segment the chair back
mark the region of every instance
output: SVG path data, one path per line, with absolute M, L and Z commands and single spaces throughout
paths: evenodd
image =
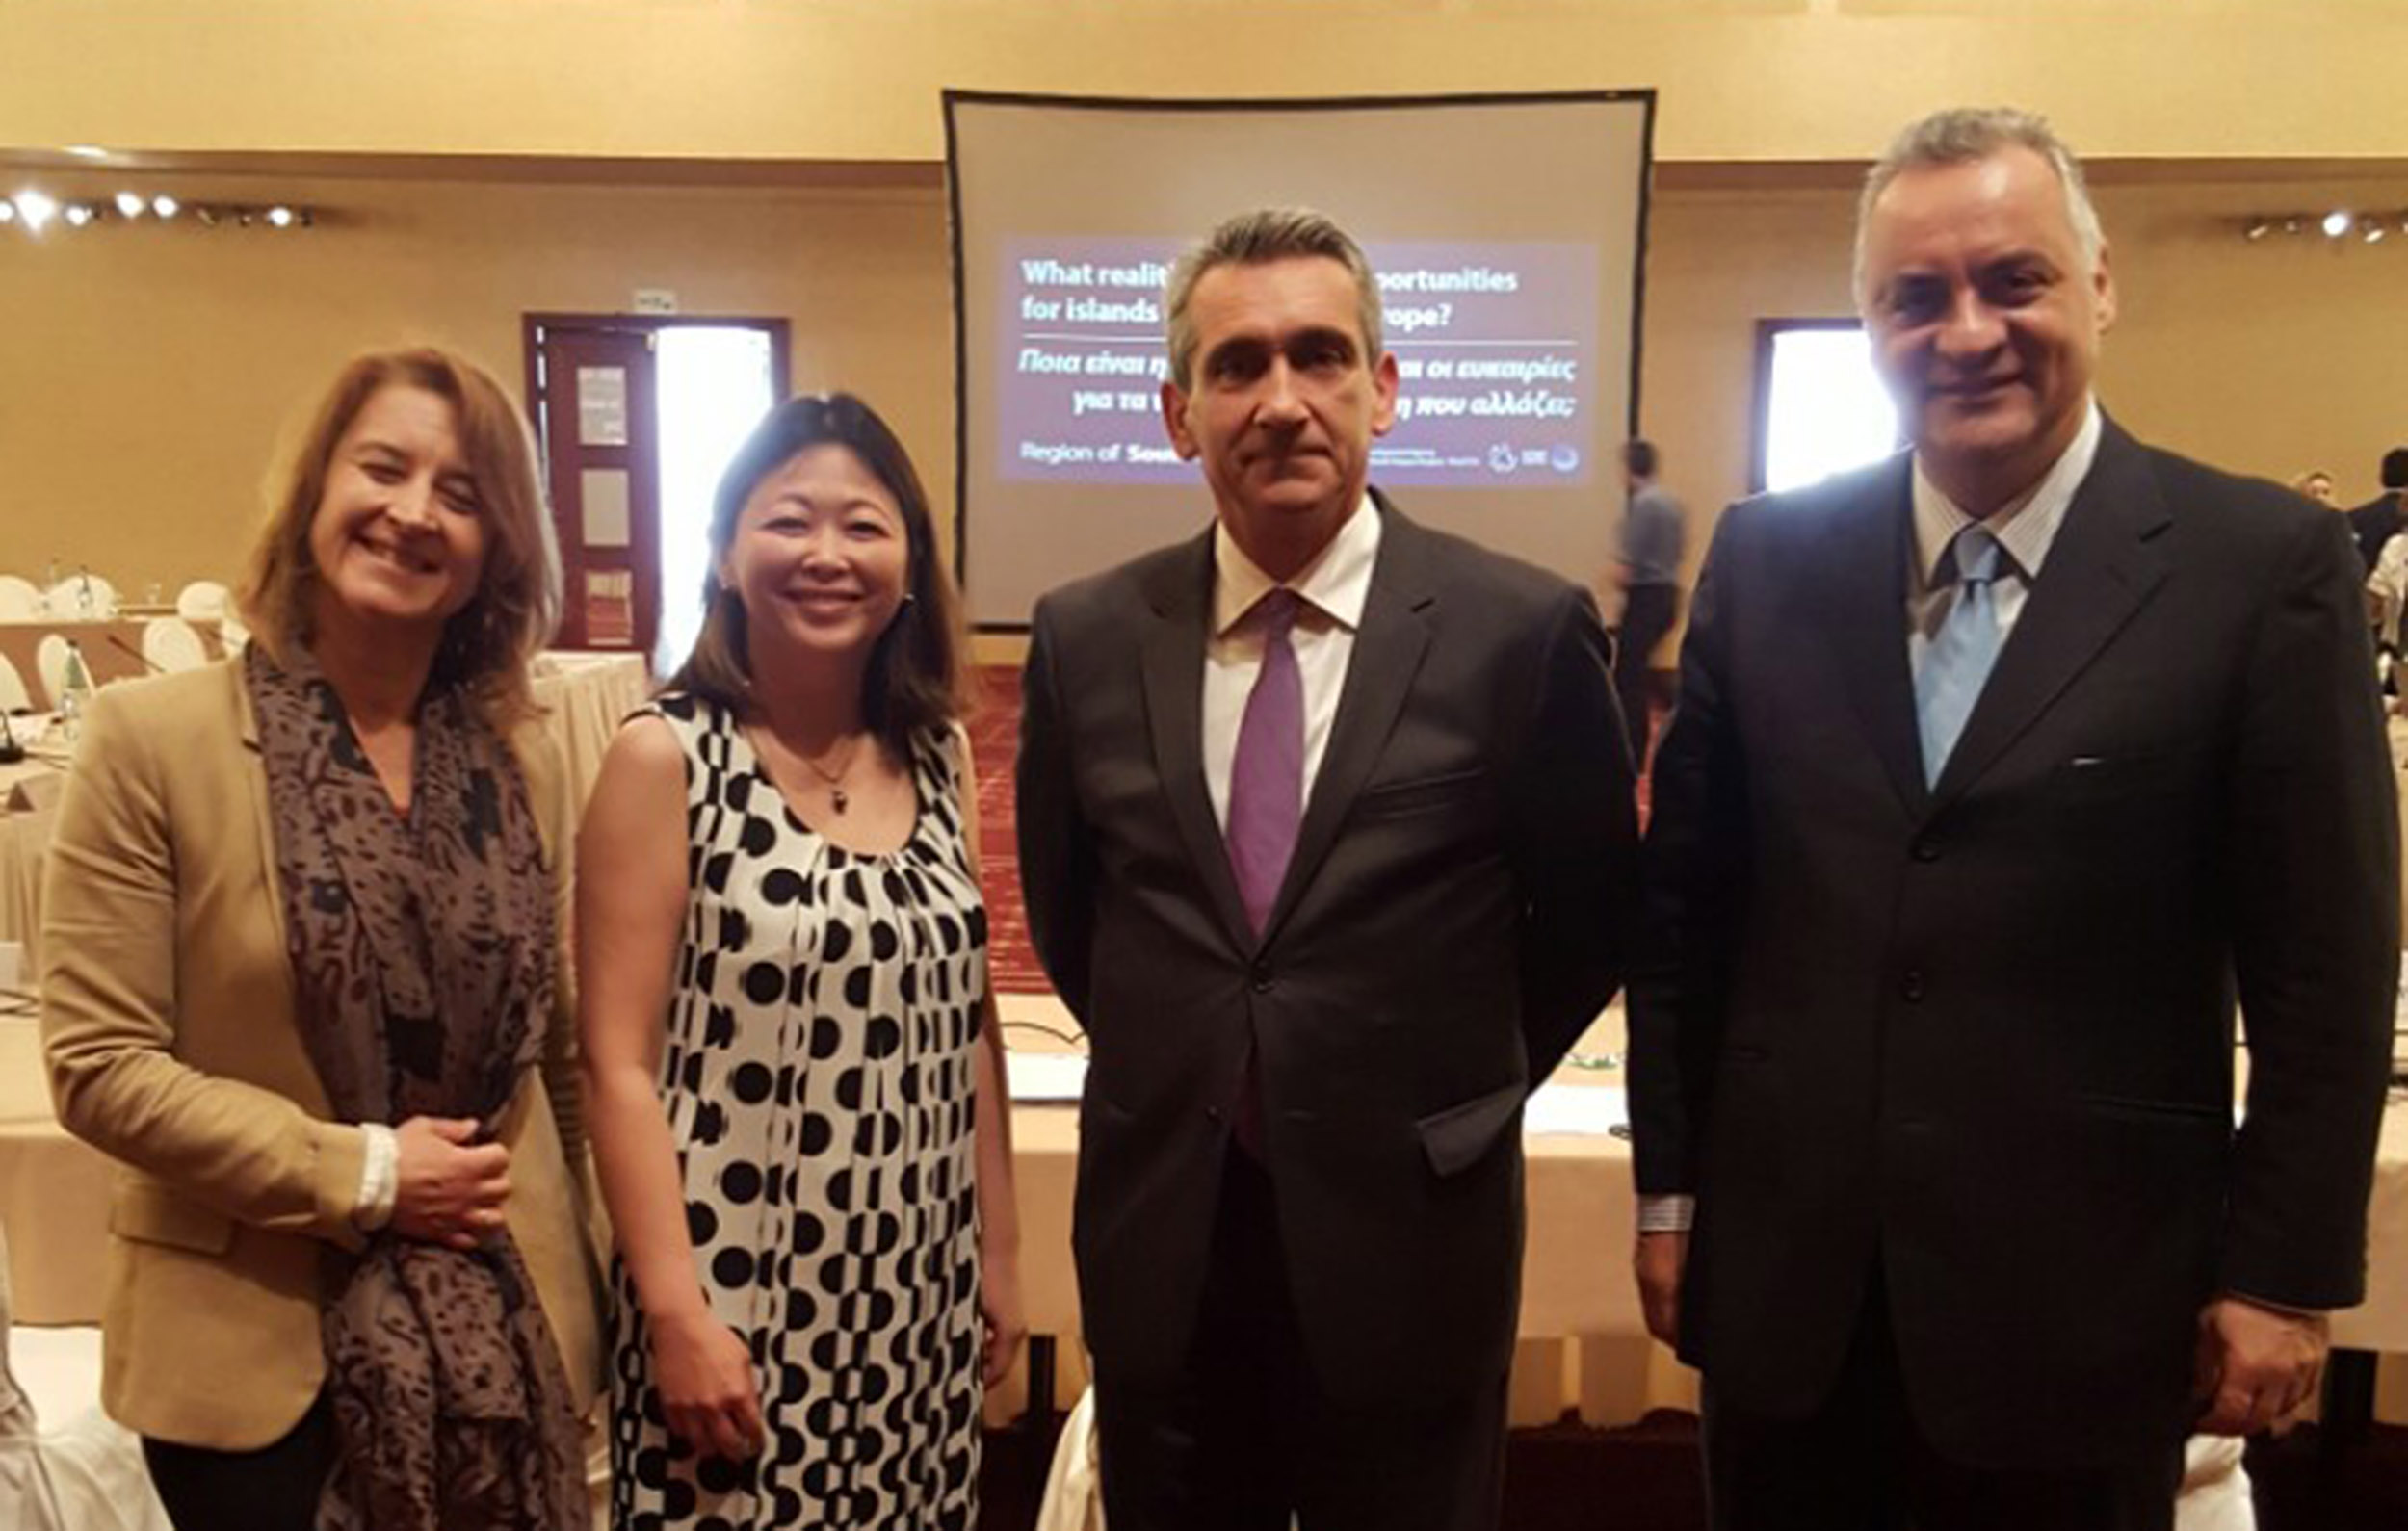
M 198 632 L 189 620 L 177 616 L 155 618 L 144 624 L 141 650 L 146 662 L 160 672 L 172 672 L 201 667 L 208 662 L 207 651 Z
M 44 706 L 55 711 L 64 692 L 72 653 L 72 644 L 64 635 L 50 633 L 43 636 L 37 647 L 36 663 L 44 695 Z
M 44 604 L 40 591 L 30 582 L 18 576 L 0 574 L 0 620 L 13 621 L 39 620 L 44 613 Z
M 175 614 L 189 621 L 206 621 L 222 619 L 228 612 L 232 604 L 229 588 L 221 582 L 202 580 L 187 584 L 178 594 L 175 603 Z
M 33 709 L 33 702 L 25 682 L 13 662 L 6 655 L 0 655 L 0 714 Z
M 110 582 L 102 576 L 80 572 L 61 580 L 46 591 L 43 598 L 49 616 L 56 620 L 107 619 L 115 616 L 118 604 L 118 596 Z

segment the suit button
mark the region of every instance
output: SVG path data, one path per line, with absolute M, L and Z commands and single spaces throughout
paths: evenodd
M 1922 970 L 1910 968 L 1902 973 L 1899 984 L 1899 992 L 1902 998 L 1911 1002 L 1919 1001 L 1925 997 L 1925 980 Z
M 1216 1104 L 1204 1107 L 1204 1114 L 1208 1121 L 1217 1125 L 1221 1122 L 1223 1115 L 1222 1108 Z
M 1254 993 L 1263 994 L 1270 992 L 1273 987 L 1272 972 L 1267 964 L 1257 964 L 1250 971 L 1250 987 Z
M 1912 855 L 1916 861 L 1925 863 L 1935 862 L 1940 859 L 1942 852 L 1941 843 L 1934 837 L 1925 836 L 1915 839 L 1912 847 Z

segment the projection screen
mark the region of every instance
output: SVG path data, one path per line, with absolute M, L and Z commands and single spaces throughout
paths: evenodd
M 1601 569 L 1623 494 L 1614 454 L 1634 426 L 1654 92 L 1636 91 L 1315 102 L 1139 102 L 948 91 L 945 100 L 955 264 L 958 550 L 972 621 L 983 630 L 1022 628 L 1043 591 L 1201 530 L 1213 509 L 1199 468 L 1173 455 L 1161 420 L 1164 279 L 1175 255 L 1229 214 L 1260 206 L 1310 206 L 1331 215 L 1362 244 L 1382 286 L 1388 347 L 1402 372 L 1398 425 L 1374 445 L 1371 479 L 1409 515 L 1585 582 Z

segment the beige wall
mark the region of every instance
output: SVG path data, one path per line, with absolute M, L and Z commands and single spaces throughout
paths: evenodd
M 782 316 L 792 321 L 798 388 L 853 387 L 885 409 L 915 451 L 941 508 L 953 499 L 950 297 L 943 203 L 934 188 L 632 189 L 353 180 L 302 183 L 152 179 L 194 195 L 296 195 L 336 210 L 327 225 L 295 236 L 137 226 L 0 244 L 0 570 L 89 562 L 131 589 L 232 572 L 248 536 L 275 441 L 343 356 L 362 347 L 434 337 L 487 359 L 515 393 L 523 374 L 518 320 L 525 310 L 622 310 L 636 285 L 676 288 L 686 312 Z M 2408 434 L 2398 358 L 2408 352 L 2408 239 L 2372 247 L 2310 239 L 2244 244 L 2238 221 L 2254 208 L 2408 204 L 2408 181 L 2132 184 L 2132 171 L 2108 167 L 2100 194 L 2124 291 L 2124 321 L 2108 342 L 2103 386 L 2109 407 L 2143 435 L 2244 471 L 2280 478 L 2316 463 L 2336 471 L 2347 498 L 2370 496 L 2376 456 Z M 1845 314 L 1849 193 L 1836 185 L 1662 191 L 1656 198 L 1646 301 L 1641 428 L 1664 446 L 1670 481 L 1702 522 L 1745 489 L 1756 320 Z
M 11 0 L 0 6 L 0 143 L 149 148 L 928 160 L 942 152 L 936 100 L 942 88 L 1177 95 L 1381 93 L 1657 85 L 1664 93 L 1658 150 L 1664 159 L 1819 160 L 1868 155 L 1896 124 L 1948 100 L 2013 100 L 2051 112 L 2092 155 L 2408 155 L 2408 111 L 2396 106 L 2408 12 L 2395 0 L 414 0 L 406 6 L 303 0 Z

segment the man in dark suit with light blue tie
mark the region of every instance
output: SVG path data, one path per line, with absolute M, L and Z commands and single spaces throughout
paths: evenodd
M 2271 484 L 2239 480 L 2136 443 L 2091 397 L 2096 350 L 2116 310 L 2107 248 L 2073 157 L 2035 117 L 1951 111 L 1910 127 L 1870 177 L 1858 222 L 1857 298 L 1914 450 L 1867 471 L 1732 507 L 1715 535 L 1684 646 L 1681 705 L 1656 759 L 1647 861 L 1652 951 L 1631 983 L 1640 1280 L 1651 1326 L 1704 1370 L 1708 1480 L 1717 1527 L 2168 1527 L 2186 1433 L 2260 1430 L 2309 1396 L 2325 1353 L 2324 1313 L 2362 1297 L 2366 1202 L 2386 1071 L 2399 928 L 2394 798 L 2352 548 L 2343 521 Z M 2252 1048 L 2246 1123 L 2234 1125 L 2235 998 Z
M 1393 422 L 1399 372 L 1381 346 L 1378 291 L 1352 239 L 1318 214 L 1269 211 L 1229 220 L 1171 277 L 1165 422 L 1180 455 L 1200 463 L 1218 514 L 1206 534 L 1050 594 L 1037 608 L 1025 682 L 1018 816 L 1023 878 L 1037 954 L 1092 1045 L 1081 1136 L 1075 1240 L 1085 1335 L 1095 1361 L 1104 1498 L 1112 1531 L 1285 1531 L 1294 1513 L 1307 1530 L 1472 1531 L 1494 1525 L 1522 1235 L 1520 1105 L 1614 991 L 1636 890 L 1633 782 L 1596 610 L 1572 584 L 1413 524 L 1367 484 L 1371 442 Z

